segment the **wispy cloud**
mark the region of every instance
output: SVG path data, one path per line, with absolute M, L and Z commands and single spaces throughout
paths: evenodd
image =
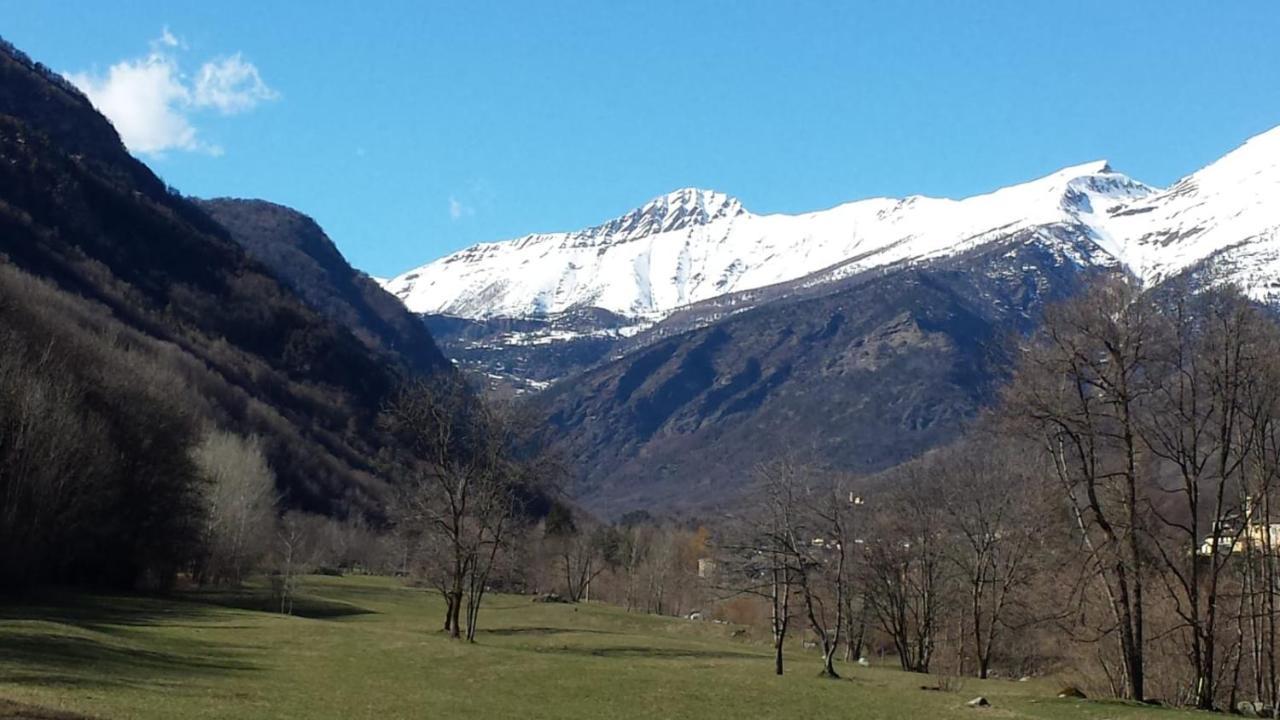
M 213 107 L 225 116 L 251 110 L 260 103 L 277 99 L 280 95 L 264 83 L 256 66 L 244 60 L 239 52 L 231 56 L 204 63 L 200 69 L 195 82 L 193 99 L 196 107 Z
M 465 204 L 454 196 L 450 196 L 449 201 L 449 214 L 451 219 L 455 221 L 459 220 L 465 217 L 469 217 L 475 215 L 475 210 L 472 206 Z
M 264 82 L 257 68 L 237 53 L 203 62 L 192 81 L 182 72 L 179 55 L 186 45 L 166 27 L 150 44 L 150 52 L 143 56 L 118 62 L 110 66 L 105 74 L 90 72 L 67 73 L 66 77 L 86 94 L 97 109 L 109 118 L 130 150 L 142 154 L 156 155 L 171 151 L 201 152 L 216 156 L 222 154 L 222 147 L 203 140 L 195 124 L 195 118 L 201 111 L 212 110 L 224 115 L 232 115 L 250 110 L 261 103 L 277 99 L 280 95 Z

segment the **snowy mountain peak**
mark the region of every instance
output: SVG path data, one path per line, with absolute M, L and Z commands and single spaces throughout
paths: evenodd
M 620 217 L 589 230 L 587 234 L 607 236 L 612 239 L 628 240 L 699 225 L 705 225 L 718 220 L 746 214 L 745 210 L 737 199 L 717 191 L 693 188 L 682 188 L 653 199 Z
M 1082 193 L 1114 197 L 1118 199 L 1132 199 L 1145 196 L 1156 190 L 1114 170 L 1107 160 L 1097 160 L 1092 162 L 1068 167 L 1032 181 L 1000 190 L 996 193 L 1025 195 L 1044 194 L 1063 197 L 1063 208 L 1070 209 L 1070 202 Z
M 1197 270 L 1207 281 L 1237 283 L 1256 299 L 1280 303 L 1280 202 L 1280 126 L 1254 137 L 1210 165 L 1177 181 L 1168 189 L 1152 193 L 1103 219 L 1097 226 L 1099 242 L 1145 283 L 1154 284 L 1188 270 Z
M 578 232 L 532 235 L 512 241 L 473 246 L 394 278 L 384 286 L 415 311 L 478 318 L 552 315 L 577 308 L 598 307 L 643 323 L 659 319 L 690 303 L 806 278 L 807 283 L 824 283 L 869 270 L 954 255 L 987 243 L 1044 235 L 1022 231 L 1050 227 L 1095 244 L 1101 251 L 1090 262 L 1118 263 L 1149 284 L 1184 272 L 1213 273 L 1213 278 L 1239 283 L 1256 297 L 1280 300 L 1280 162 L 1279 128 L 1255 137 L 1220 160 L 1162 191 L 1116 172 L 1104 159 L 1065 168 L 1036 179 L 967 198 L 873 198 L 801 215 L 752 215 L 735 199 L 718 191 L 684 188 L 656 198 L 612 221 Z
M 1092 215 L 1119 210 L 1129 203 L 1156 194 L 1159 190 L 1113 170 L 1106 161 L 1099 161 L 1065 171 L 1085 170 L 1085 172 L 1066 180 L 1062 193 L 1061 208 L 1080 220 L 1082 215 Z
M 1114 173 L 1109 161 L 1102 159 L 1064 168 L 1033 182 L 1058 181 L 1069 181 L 1078 177 Z

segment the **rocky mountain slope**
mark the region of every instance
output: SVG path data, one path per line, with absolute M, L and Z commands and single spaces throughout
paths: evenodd
M 821 294 L 791 296 L 662 338 L 554 385 L 538 397 L 580 473 L 575 492 L 582 502 L 606 515 L 651 507 L 704 511 L 726 503 L 750 484 L 754 465 L 784 455 L 857 473 L 882 470 L 950 440 L 991 396 L 1004 374 L 1015 335 L 1032 328 L 1045 304 L 1074 294 L 1100 268 L 1090 261 L 1088 242 L 1060 226 L 1041 231 L 1025 231 L 936 263 L 850 277 Z

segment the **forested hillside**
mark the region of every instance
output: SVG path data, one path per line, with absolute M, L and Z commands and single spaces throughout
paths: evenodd
M 371 350 L 386 355 L 394 362 L 416 372 L 434 372 L 446 368 L 448 364 L 424 324 L 371 278 L 351 267 L 322 229 L 309 217 L 289 208 L 266 201 L 222 198 L 194 201 L 226 229 L 253 259 L 263 264 L 314 310 L 351 331 Z
M 7 581 L 89 579 L 123 585 L 161 581 L 189 549 L 195 530 L 190 509 L 201 481 L 186 450 L 218 427 L 260 439 L 285 506 L 336 515 L 377 513 L 382 488 L 370 473 L 379 443 L 374 419 L 383 401 L 409 372 L 441 370 L 445 365 L 425 331 L 415 325 L 401 343 L 394 317 L 375 333 L 377 344 L 358 337 L 247 254 L 221 225 L 164 183 L 125 150 L 111 125 L 69 84 L 7 45 L 0 49 L 0 328 L 0 372 L 6 377 L 0 397 L 0 490 L 3 494 L 4 577 Z

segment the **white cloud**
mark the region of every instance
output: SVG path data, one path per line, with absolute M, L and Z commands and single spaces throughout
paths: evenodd
M 175 62 L 162 54 L 154 53 L 142 59 L 122 61 L 110 67 L 105 77 L 82 73 L 69 74 L 67 78 L 85 92 L 96 108 L 111 120 L 127 147 L 133 151 L 153 154 L 173 149 L 190 151 L 202 149 L 196 130 L 189 121 L 186 110 L 190 103 L 190 93 L 183 83 Z
M 463 203 L 455 197 L 451 196 L 449 199 L 449 214 L 451 219 L 456 221 L 465 217 L 469 217 L 475 214 L 474 208 Z
M 239 52 L 234 55 L 204 63 L 199 70 L 194 86 L 194 102 L 199 107 L 211 107 L 226 115 L 239 113 L 251 109 L 261 102 L 277 99 L 279 95 L 262 80 L 256 66 L 244 60 Z
M 160 37 L 151 42 L 151 52 L 143 57 L 122 61 L 110 66 L 105 75 L 89 72 L 69 73 L 65 76 L 86 94 L 97 109 L 110 119 L 127 147 L 133 152 L 155 155 L 174 150 L 204 152 L 215 156 L 223 154 L 222 148 L 202 140 L 192 118 L 201 110 L 212 109 L 226 115 L 246 111 L 265 101 L 276 99 L 279 95 L 265 84 L 255 66 L 237 54 L 203 63 L 193 84 L 182 72 L 176 52 L 185 46 L 166 26 Z

